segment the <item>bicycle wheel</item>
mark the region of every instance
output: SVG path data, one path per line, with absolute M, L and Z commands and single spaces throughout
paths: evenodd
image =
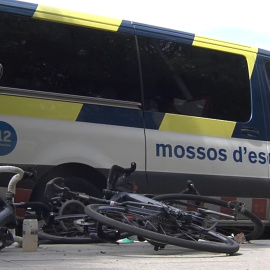
M 54 220 L 51 224 L 47 224 L 44 220 L 39 221 L 39 230 L 38 234 L 40 240 L 45 241 L 50 243 L 65 244 L 75 244 L 92 243 L 96 243 L 101 241 L 95 236 L 96 228 L 96 222 L 92 220 L 85 220 L 85 215 L 81 214 L 73 214 L 75 215 L 70 215 L 56 216 Z M 82 220 L 85 221 L 84 224 L 85 226 L 81 225 Z M 95 233 L 91 235 L 91 231 Z M 85 228 L 87 224 L 87 230 Z
M 75 244 L 92 243 L 96 243 L 104 241 L 114 242 L 120 239 L 130 236 L 127 232 L 120 233 L 117 229 L 106 227 L 92 219 L 88 216 L 81 214 L 72 214 L 70 215 L 56 216 L 53 223 L 48 224 L 43 220 L 39 221 L 39 239 L 44 242 L 45 241 L 50 243 L 65 244 Z
M 221 234 L 211 230 L 206 230 L 195 224 L 190 224 L 186 225 L 181 221 L 178 222 L 169 216 L 163 215 L 160 210 L 156 211 L 151 208 L 148 212 L 146 208 L 134 207 L 134 203 L 132 206 L 127 206 L 123 207 L 103 205 L 89 205 L 85 207 L 85 213 L 94 219 L 104 224 L 117 228 L 121 231 L 125 231 L 146 239 L 157 244 L 163 244 L 161 246 L 168 244 L 174 245 L 182 247 L 204 251 L 222 253 L 232 254 L 238 251 L 239 247 L 239 244 L 233 240 Z
M 221 208 L 231 215 L 236 214 L 237 220 L 234 221 L 226 219 L 221 216 L 218 218 L 220 219 L 217 225 L 217 230 L 223 234 L 228 235 L 234 234 L 235 235 L 242 233 L 244 234 L 246 240 L 253 240 L 258 238 L 262 234 L 264 230 L 264 226 L 261 220 L 256 216 L 252 213 L 246 209 L 242 207 L 239 212 L 233 211 L 235 207 L 235 202 L 227 202 L 217 199 L 204 196 L 188 194 L 163 194 L 165 195 L 160 195 L 153 198 L 154 199 L 174 206 L 180 208 L 185 211 L 189 210 L 194 211 L 199 208 L 208 209 L 212 209 L 218 212 Z

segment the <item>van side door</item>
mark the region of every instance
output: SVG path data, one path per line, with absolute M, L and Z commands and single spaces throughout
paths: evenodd
M 222 46 L 214 47 L 206 42 L 196 42 L 196 37 L 185 33 L 161 32 L 157 29 L 154 35 L 152 28 L 148 34 L 145 27 L 143 32 L 139 25 L 137 29 L 144 93 L 144 99 L 146 135 L 147 169 L 149 192 L 158 193 L 178 192 L 185 188 L 187 180 L 192 180 L 203 195 L 229 196 L 260 196 L 265 195 L 264 187 L 268 187 L 267 147 L 264 115 L 261 91 L 257 72 L 255 68 L 256 53 L 242 51 L 238 48 Z M 255 194 L 259 182 L 262 188 L 259 194 Z

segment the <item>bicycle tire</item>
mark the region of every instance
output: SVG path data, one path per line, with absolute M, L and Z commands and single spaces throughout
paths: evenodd
M 76 220 L 82 219 L 86 216 L 82 214 L 77 214 L 73 215 L 56 216 L 53 223 L 47 224 L 44 220 L 40 220 L 38 224 L 39 226 L 38 235 L 41 242 L 45 242 L 57 244 L 78 244 L 97 243 L 101 241 L 101 240 L 97 238 L 92 235 L 87 235 L 86 233 L 79 230 L 75 227 L 74 222 Z M 67 231 L 67 226 L 69 228 Z M 65 226 L 62 224 L 65 223 Z M 67 225 L 70 224 L 70 226 Z
M 96 204 L 92 204 L 85 207 L 85 213 L 94 219 L 104 224 L 111 226 L 120 230 L 125 231 L 137 236 L 142 237 L 148 240 L 163 244 L 169 244 L 186 248 L 204 251 L 219 253 L 233 254 L 239 250 L 239 244 L 235 241 L 221 234 L 214 231 L 200 232 L 209 238 L 214 238 L 216 242 L 207 241 L 189 240 L 179 238 L 175 236 L 164 234 L 147 229 L 144 225 L 140 225 L 141 221 L 140 219 L 151 220 L 151 216 L 141 214 L 137 215 L 135 212 L 139 213 L 142 212 L 142 208 L 139 207 L 134 210 L 134 204 L 129 209 L 129 206 L 121 207 L 123 206 L 112 206 Z M 199 230 L 196 232 L 199 233 Z
M 246 209 L 244 208 L 239 215 L 240 215 L 240 219 L 243 218 L 249 221 L 246 226 L 237 226 L 237 221 L 233 222 L 229 222 L 228 228 L 224 225 L 222 228 L 222 221 L 217 228 L 217 229 L 224 234 L 231 232 L 235 235 L 242 232 L 244 233 L 246 241 L 257 239 L 261 236 L 264 231 L 264 226 L 261 220 L 255 215 Z M 206 203 L 208 207 L 208 205 L 220 206 L 228 210 L 231 210 L 228 203 L 224 201 L 210 197 L 198 195 L 188 194 L 166 194 L 162 195 L 156 196 L 152 199 L 159 201 L 161 201 L 164 203 L 173 202 L 177 205 L 178 204 L 187 205 L 191 207 L 197 208 L 202 206 L 195 204 L 198 203 Z M 195 201 L 197 203 L 191 203 Z M 207 208 L 204 205 L 203 208 Z

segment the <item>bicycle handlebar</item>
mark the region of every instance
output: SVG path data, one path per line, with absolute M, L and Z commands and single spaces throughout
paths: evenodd
M 14 175 L 13 175 L 9 182 L 8 187 L 8 193 L 11 193 L 13 197 L 15 195 L 16 187 L 17 183 L 23 179 L 25 177 L 33 178 L 34 174 L 35 173 L 27 172 L 18 167 L 14 166 L 0 166 L 0 172 L 11 173 L 16 174 Z
M 14 196 L 16 188 L 16 184 L 22 179 L 24 175 L 24 171 L 20 168 L 13 166 L 1 166 L 0 168 L 0 172 L 14 173 L 15 174 L 10 180 L 8 186 L 8 192 L 11 192 Z
M 115 185 L 117 181 L 120 177 L 125 178 L 126 178 L 132 174 L 136 169 L 136 163 L 134 162 L 132 162 L 130 167 L 128 168 L 124 168 L 117 165 L 113 165 L 110 170 L 107 182 L 107 189 L 110 190 L 114 190 Z
M 65 187 L 64 178 L 60 177 L 56 177 L 48 182 L 46 185 L 44 193 L 44 197 L 49 200 L 53 199 L 53 198 L 57 199 L 59 196 L 65 198 L 71 197 L 72 198 L 79 198 L 90 201 L 94 200 L 96 203 L 98 199 L 94 197 L 84 194 L 76 192 L 72 192 L 69 188 Z M 118 191 L 115 188 L 115 183 L 116 185 L 118 178 L 123 178 L 120 180 L 127 181 L 127 183 L 129 183 L 129 179 L 127 178 L 131 175 L 130 174 L 134 172 L 136 168 L 136 163 L 132 162 L 130 167 L 128 168 L 124 168 L 117 165 L 113 165 L 110 170 L 107 182 L 107 187 L 106 191 L 110 193 L 110 197 L 113 195 L 114 191 Z M 104 203 L 104 199 L 103 199 L 97 202 Z M 105 201 L 107 201 L 106 198 Z

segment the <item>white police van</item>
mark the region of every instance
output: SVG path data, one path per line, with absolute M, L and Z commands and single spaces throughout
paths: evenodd
M 138 191 L 157 194 L 176 192 L 186 188 L 186 180 L 192 180 L 201 194 L 220 197 L 224 199 L 241 198 L 252 211 L 265 221 L 269 221 L 268 205 L 270 196 L 269 157 L 270 126 L 269 111 L 270 52 L 260 49 L 207 38 L 189 33 L 162 28 L 122 19 L 115 19 L 91 14 L 91 7 L 85 13 L 65 8 L 20 1 L 0 0 L 0 163 L 16 165 L 37 170 L 38 183 L 22 183 L 17 193 L 27 199 L 41 199 L 44 186 L 53 176 L 63 176 L 69 179 L 70 187 L 97 195 L 105 185 L 108 170 L 114 163 L 128 168 L 132 161 L 137 163 L 136 180 Z M 0 186 L 6 186 L 4 180 Z

